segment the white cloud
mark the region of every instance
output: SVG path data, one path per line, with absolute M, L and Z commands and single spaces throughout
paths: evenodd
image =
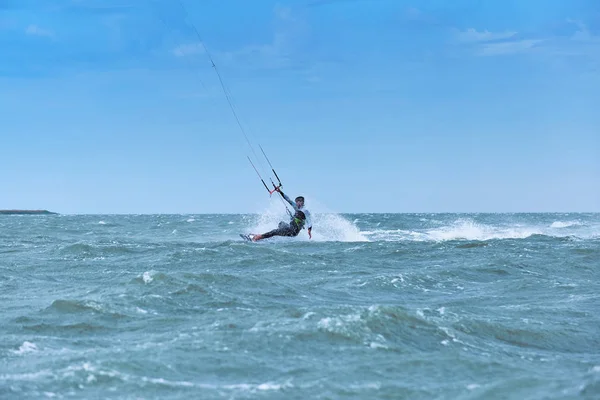
M 194 43 L 190 44 L 183 44 L 175 47 L 172 51 L 175 56 L 180 57 L 191 55 L 204 53 L 205 49 L 202 43 Z
M 405 15 L 408 19 L 413 20 L 417 20 L 421 18 L 422 14 L 422 12 L 418 9 L 413 7 L 409 7 L 409 8 L 405 10 Z
M 290 65 L 290 54 L 293 50 L 297 38 L 303 36 L 305 29 L 303 22 L 295 17 L 289 7 L 276 6 L 273 11 L 274 15 L 275 29 L 271 41 L 267 43 L 249 44 L 233 51 L 223 52 L 215 52 L 214 55 L 219 58 L 228 62 L 239 63 L 240 60 L 244 60 L 245 64 L 249 62 L 265 68 L 282 68 Z M 204 53 L 205 51 L 202 43 L 192 43 L 188 44 L 182 44 L 171 50 L 175 56 L 180 57 Z
M 274 11 L 276 18 L 280 19 L 281 20 L 293 20 L 291 9 L 288 7 L 276 6 Z
M 543 42 L 543 40 L 537 39 L 526 39 L 522 40 L 511 41 L 492 43 L 486 43 L 480 46 L 478 54 L 484 56 L 496 56 L 514 54 L 524 53 L 532 49 Z
M 600 44 L 600 36 L 596 36 L 591 33 L 588 28 L 583 22 L 575 20 L 567 19 L 567 22 L 574 24 L 579 28 L 571 37 L 572 40 L 581 43 L 596 44 Z
M 31 24 L 26 29 L 26 34 L 30 35 L 41 36 L 52 37 L 55 35 L 52 31 L 41 28 L 37 25 Z
M 305 21 L 296 15 L 291 8 L 287 7 L 277 6 L 274 10 L 274 27 L 275 27 L 271 41 L 267 43 L 257 44 L 249 44 L 237 50 L 220 54 L 223 59 L 238 63 L 242 60 L 245 65 L 249 63 L 261 68 L 275 69 L 292 67 L 302 64 L 302 61 L 297 59 L 300 53 L 299 50 L 303 45 L 304 40 L 308 34 L 309 29 Z
M 582 21 L 567 19 L 567 22 L 576 26 L 577 30 L 569 36 L 524 37 L 516 32 L 510 31 L 499 32 L 479 31 L 472 28 L 465 31 L 457 31 L 454 36 L 460 44 L 479 56 L 502 56 L 516 54 L 535 54 L 539 56 L 554 57 L 559 57 L 563 58 L 576 56 L 583 57 L 597 63 L 600 58 L 600 36 L 593 35 Z
M 576 25 L 578 29 L 568 37 L 559 37 L 551 38 L 543 49 L 543 54 L 550 56 L 570 65 L 575 65 L 583 70 L 594 71 L 596 74 L 600 69 L 600 35 L 594 35 L 588 28 L 586 24 L 581 21 L 568 19 L 567 22 Z
M 470 28 L 465 31 L 459 31 L 457 34 L 457 39 L 461 42 L 471 43 L 480 42 L 488 42 L 492 41 L 503 40 L 511 38 L 518 33 L 513 31 L 497 32 L 490 32 L 486 30 L 481 32 L 480 32 L 472 28 Z
M 584 22 L 576 20 L 567 20 L 568 23 L 575 25 L 575 29 L 569 35 L 551 35 L 532 37 L 528 37 L 512 32 L 494 33 L 486 31 L 481 32 L 471 29 L 461 32 L 459 44 L 473 55 L 483 57 L 499 57 L 511 55 L 529 55 L 534 56 L 548 65 L 552 65 L 559 68 L 575 68 L 582 71 L 598 71 L 600 67 L 600 36 L 590 31 Z
M 524 38 L 515 31 L 491 32 L 487 30 L 479 31 L 473 28 L 470 28 L 464 31 L 460 31 L 456 32 L 455 37 L 458 43 L 465 46 L 479 56 L 501 56 L 515 54 L 521 54 L 533 51 L 544 42 L 544 40 L 535 38 Z

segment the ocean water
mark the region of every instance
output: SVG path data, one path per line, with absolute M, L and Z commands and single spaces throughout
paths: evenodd
M 258 243 L 243 242 L 238 233 L 261 232 L 276 225 L 280 215 L 88 215 L 0 216 L 0 399 L 78 398 L 157 399 L 600 399 L 600 214 L 316 214 L 312 241 L 302 232 L 298 238 L 278 238 Z

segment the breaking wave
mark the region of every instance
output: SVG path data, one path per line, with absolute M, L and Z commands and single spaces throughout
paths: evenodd
M 577 221 L 562 222 L 556 221 L 549 225 L 528 225 L 518 224 L 494 225 L 475 222 L 474 220 L 461 218 L 450 223 L 435 228 L 415 229 L 386 229 L 365 231 L 361 233 L 372 241 L 448 241 L 452 240 L 485 241 L 503 239 L 524 239 L 536 235 L 552 237 L 569 237 L 587 239 L 600 237 L 600 226 L 587 226 Z

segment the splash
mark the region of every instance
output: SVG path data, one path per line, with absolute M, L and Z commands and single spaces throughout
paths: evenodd
M 577 221 L 555 221 L 549 226 L 552 228 L 565 228 L 574 226 L 578 226 L 582 225 L 581 222 Z
M 551 224 L 544 223 L 536 224 L 489 224 L 479 223 L 469 218 L 460 218 L 452 222 L 450 222 L 438 227 L 426 229 L 396 229 L 363 231 L 361 233 L 373 241 L 449 241 L 453 240 L 484 241 L 502 239 L 525 239 L 535 235 L 542 235 L 554 237 L 569 237 L 586 239 L 599 237 L 598 232 L 600 227 L 596 224 L 589 225 L 576 221 L 556 221 Z
M 521 239 L 529 237 L 535 234 L 543 234 L 542 230 L 534 227 L 512 226 L 493 226 L 477 223 L 469 219 L 460 219 L 449 226 L 430 230 L 425 233 L 428 238 L 435 241 L 454 240 L 480 240 L 484 241 L 494 239 Z
M 153 281 L 154 279 L 153 277 L 156 272 L 154 271 L 145 271 L 142 276 L 143 281 L 146 285 L 147 284 Z
M 362 232 L 372 240 L 379 241 L 415 241 L 419 242 L 432 241 L 468 240 L 471 241 L 485 241 L 495 239 L 519 239 L 526 238 L 535 234 L 542 234 L 541 230 L 531 227 L 511 226 L 501 227 L 482 224 L 477 223 L 469 219 L 460 219 L 449 225 L 436 228 L 417 231 L 403 229 L 391 230 L 380 230 L 368 231 Z
M 311 212 L 313 225 L 312 236 L 312 241 L 325 242 L 331 241 L 348 242 L 364 242 L 369 241 L 354 223 L 335 213 L 320 213 L 312 208 L 308 208 Z M 276 228 L 280 221 L 288 222 L 290 218 L 279 201 L 271 199 L 268 207 L 256 216 L 250 217 L 248 224 L 247 232 L 252 233 L 264 233 Z M 300 233 L 294 240 L 301 240 L 306 241 L 310 240 L 305 228 Z M 287 238 L 273 238 L 275 239 L 290 240 Z
M 28 341 L 24 341 L 22 345 L 20 346 L 18 350 L 16 350 L 11 351 L 15 354 L 20 355 L 27 353 L 34 352 L 38 351 L 38 350 L 37 346 L 33 343 Z
M 366 236 L 362 233 L 356 225 L 348 220 L 337 214 L 315 214 L 313 217 L 313 239 L 317 241 L 329 241 L 352 242 L 365 242 L 369 241 Z

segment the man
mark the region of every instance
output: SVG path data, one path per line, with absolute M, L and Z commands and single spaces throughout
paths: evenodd
M 312 239 L 312 220 L 309 212 L 304 205 L 304 196 L 299 196 L 295 198 L 295 202 L 293 202 L 277 187 L 276 189 L 282 196 L 294 209 L 295 213 L 289 223 L 281 222 L 279 223 L 278 228 L 263 234 L 251 235 L 253 241 L 269 238 L 273 236 L 289 236 L 296 237 L 305 225 L 307 228 L 309 238 Z

